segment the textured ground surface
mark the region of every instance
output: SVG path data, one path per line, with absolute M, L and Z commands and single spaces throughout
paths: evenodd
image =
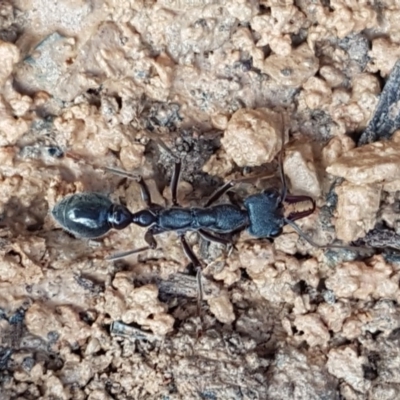
M 399 1 L 313 0 L 159 0 L 4 0 L 0 4 L 0 398 L 7 400 L 205 399 L 392 400 L 400 398 L 400 287 L 400 217 L 400 135 L 356 148 L 356 142 L 372 117 L 385 81 L 400 55 Z M 159 248 L 114 263 L 104 259 L 108 254 L 143 246 L 143 229 L 133 226 L 95 241 L 80 240 L 62 231 L 49 214 L 54 204 L 68 194 L 85 191 L 102 192 L 133 210 L 142 209 L 137 183 L 104 172 L 104 167 L 116 167 L 142 174 L 147 179 L 155 202 L 167 204 L 173 158 L 151 139 L 160 137 L 184 162 L 179 201 L 185 206 L 200 204 L 223 180 L 263 174 L 275 177 L 241 182 L 235 190 L 242 197 L 266 187 L 280 185 L 276 162 L 283 128 L 287 137 L 284 165 L 291 192 L 315 197 L 318 210 L 298 224 L 318 244 L 356 242 L 375 249 L 371 253 L 313 248 L 288 226 L 275 241 L 255 240 L 245 233 L 237 238 L 237 249 L 228 254 L 223 246 L 203 244 L 194 233 L 187 238 L 204 263 L 205 312 L 202 336 L 197 338 L 196 281 L 174 233 L 158 236 Z M 399 114 L 396 102 L 387 113 L 394 121 Z

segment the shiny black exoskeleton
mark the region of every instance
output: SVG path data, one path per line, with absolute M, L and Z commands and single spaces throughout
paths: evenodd
M 55 205 L 52 211 L 53 217 L 62 225 L 64 229 L 77 236 L 85 238 L 95 238 L 103 236 L 111 229 L 122 229 L 128 226 L 131 222 L 131 213 L 125 206 L 113 203 L 108 197 L 98 193 L 89 193 L 85 192 L 68 196 Z
M 314 204 L 311 198 L 307 196 L 291 196 L 286 194 L 286 190 L 281 194 L 274 191 L 267 191 L 247 197 L 242 204 L 232 198 L 230 203 L 213 205 L 221 196 L 232 188 L 235 182 L 228 182 L 216 191 L 202 208 L 198 207 L 190 208 L 179 206 L 177 199 L 177 190 L 180 174 L 181 164 L 177 161 L 171 183 L 172 199 L 172 207 L 165 207 L 152 203 L 148 188 L 142 177 L 137 180 L 140 186 L 142 198 L 147 207 L 137 212 L 133 213 L 124 206 L 111 202 L 106 196 L 96 193 L 81 193 L 68 196 L 56 204 L 52 212 L 54 217 L 64 229 L 75 235 L 85 238 L 94 238 L 102 236 L 112 229 L 123 229 L 132 223 L 148 228 L 144 238 L 148 246 L 112 256 L 111 259 L 121 258 L 157 246 L 154 236 L 167 231 L 174 231 L 178 233 L 185 252 L 188 257 L 197 268 L 201 265 L 199 261 L 185 240 L 184 234 L 189 231 L 196 231 L 207 240 L 225 244 L 232 243 L 232 234 L 247 229 L 251 235 L 257 238 L 269 238 L 279 235 L 284 224 L 311 214 L 314 210 Z M 294 203 L 307 200 L 312 202 L 313 206 L 312 210 L 294 213 L 284 218 L 282 206 L 283 200 L 290 203 Z

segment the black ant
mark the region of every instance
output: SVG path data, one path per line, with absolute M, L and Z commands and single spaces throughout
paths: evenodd
M 133 254 L 158 247 L 154 236 L 170 231 L 176 231 L 185 253 L 197 272 L 200 301 L 202 296 L 201 281 L 201 263 L 185 239 L 185 232 L 195 231 L 208 241 L 229 245 L 233 243 L 233 235 L 247 229 L 254 238 L 274 238 L 280 234 L 284 225 L 288 224 L 294 228 L 300 236 L 314 246 L 320 248 L 335 248 L 359 249 L 354 247 L 334 245 L 320 246 L 307 237 L 293 221 L 311 215 L 315 209 L 315 202 L 311 197 L 303 195 L 289 195 L 283 170 L 282 149 L 279 160 L 279 168 L 283 188 L 280 194 L 274 188 L 249 196 L 242 202 L 238 201 L 229 190 L 239 181 L 229 181 L 215 191 L 202 207 L 181 207 L 177 199 L 177 191 L 181 170 L 181 160 L 176 161 L 171 181 L 172 207 L 164 207 L 152 202 L 149 190 L 143 178 L 117 169 L 106 168 L 111 172 L 121 176 L 136 180 L 140 187 L 142 199 L 147 208 L 132 213 L 126 206 L 114 203 L 106 196 L 98 193 L 86 192 L 69 195 L 56 204 L 52 211 L 53 217 L 64 229 L 81 238 L 93 239 L 103 236 L 112 229 L 122 230 L 132 223 L 148 228 L 144 236 L 147 246 L 112 255 L 108 259 L 113 260 L 124 258 Z M 309 201 L 312 208 L 299 212 L 294 212 L 284 217 L 283 202 L 293 204 Z M 225 193 L 231 194 L 229 203 L 215 204 Z
M 266 190 L 258 194 L 252 195 L 246 198 L 241 205 L 236 198 L 230 196 L 231 203 L 213 205 L 218 200 L 234 186 L 237 181 L 229 181 L 215 191 L 205 204 L 201 207 L 181 207 L 177 200 L 177 191 L 181 169 L 181 161 L 176 161 L 171 181 L 172 207 L 166 207 L 153 203 L 147 186 L 144 179 L 117 169 L 106 168 L 111 172 L 131 179 L 135 179 L 140 186 L 142 199 L 146 205 L 145 209 L 133 213 L 125 206 L 114 203 L 106 196 L 98 193 L 86 192 L 69 195 L 56 204 L 52 211 L 53 217 L 64 229 L 81 238 L 93 239 L 103 236 L 112 229 L 122 230 L 132 223 L 145 227 L 149 227 L 144 236 L 147 246 L 110 256 L 110 260 L 120 259 L 136 253 L 158 247 L 154 236 L 169 231 L 177 232 L 186 255 L 195 267 L 201 267 L 200 262 L 188 244 L 184 236 L 187 231 L 196 231 L 206 240 L 227 245 L 232 243 L 232 236 L 241 231 L 247 229 L 251 235 L 257 238 L 272 238 L 277 236 L 281 233 L 283 226 L 313 213 L 315 209 L 315 203 L 311 197 L 287 195 L 285 179 L 281 195 L 274 190 Z M 305 211 L 292 213 L 287 217 L 283 216 L 283 201 L 290 203 L 309 201 L 312 205 L 311 209 Z

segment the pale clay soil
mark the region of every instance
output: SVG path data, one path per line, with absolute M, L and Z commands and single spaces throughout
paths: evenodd
M 311 400 L 400 399 L 400 217 L 400 134 L 357 147 L 357 138 L 374 115 L 384 83 L 400 55 L 399 0 L 159 0 L 1 0 L 0 5 L 0 235 L 0 398 L 6 400 L 209 399 Z M 66 233 L 51 217 L 50 211 L 65 195 L 90 190 L 105 194 L 135 211 L 143 208 L 137 183 L 103 171 L 108 166 L 144 175 L 155 202 L 167 206 L 173 158 L 156 142 L 159 137 L 184 163 L 179 199 L 183 206 L 200 205 L 225 180 L 247 177 L 234 190 L 241 198 L 270 186 L 280 188 L 277 159 L 285 132 L 284 167 L 291 193 L 308 195 L 316 199 L 317 211 L 297 224 L 318 244 L 361 244 L 367 251 L 313 248 L 288 226 L 276 240 L 256 240 L 244 232 L 236 238 L 236 248 L 229 252 L 224 246 L 202 242 L 194 232 L 186 237 L 202 261 L 205 293 L 202 326 L 196 311 L 196 279 L 174 232 L 156 236 L 160 247 L 116 262 L 106 261 L 107 255 L 144 246 L 144 229 L 133 226 L 89 242 Z M 390 113 L 398 116 L 396 102 Z

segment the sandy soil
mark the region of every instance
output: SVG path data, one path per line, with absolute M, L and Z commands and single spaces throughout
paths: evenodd
M 396 132 L 389 140 L 355 145 L 376 111 L 383 86 L 400 55 L 400 6 L 397 0 L 366 1 L 346 0 L 220 0 L 3 0 L 0 4 L 0 395 L 3 400 L 208 399 L 388 400 L 400 398 L 400 346 L 400 217 L 400 135 Z M 97 240 L 82 240 L 64 232 L 49 212 L 62 197 L 77 192 L 98 191 L 136 211 L 143 207 L 137 183 L 106 172 L 104 167 L 116 167 L 145 176 L 155 203 L 168 204 L 173 157 L 156 143 L 159 137 L 184 163 L 179 199 L 183 206 L 200 205 L 224 180 L 247 177 L 234 189 L 241 198 L 267 187 L 280 187 L 276 156 L 282 147 L 282 131 L 286 137 L 284 165 L 292 193 L 312 196 L 318 205 L 315 213 L 297 223 L 317 244 L 352 243 L 371 250 L 332 249 L 322 250 L 311 246 L 288 226 L 276 240 L 257 240 L 242 232 L 232 253 L 220 245 L 208 245 L 192 233 L 186 237 L 204 264 L 204 317 L 201 336 L 196 306 L 196 279 L 174 233 L 158 236 L 159 248 L 116 262 L 106 261 L 106 255 L 143 246 L 143 229 L 132 226 Z M 395 120 L 399 114 L 396 102 L 389 113 Z

